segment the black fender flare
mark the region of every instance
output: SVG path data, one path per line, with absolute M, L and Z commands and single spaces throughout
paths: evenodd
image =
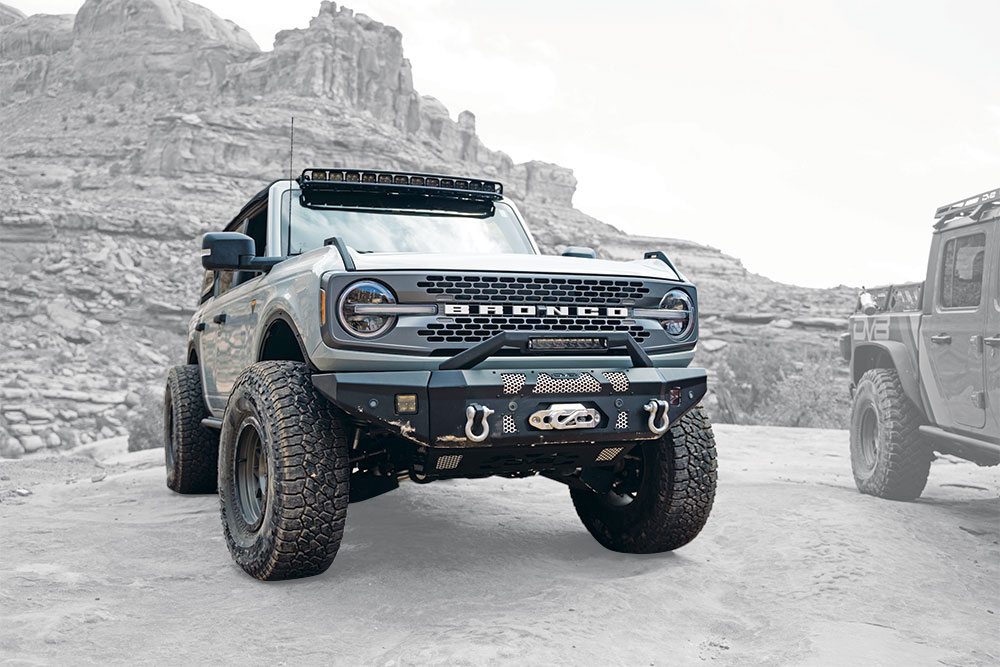
M 864 373 L 872 368 L 889 367 L 897 372 L 904 393 L 926 418 L 925 404 L 920 389 L 919 373 L 915 358 L 904 344 L 898 341 L 867 341 L 856 346 L 852 355 L 852 381 L 855 386 Z M 888 365 L 882 360 L 888 357 Z
M 317 369 L 312 362 L 306 350 L 303 338 L 298 328 L 290 314 L 283 310 L 278 309 L 268 315 L 261 325 L 259 330 L 262 332 L 255 351 L 254 362 L 258 362 L 261 358 L 268 339 L 268 334 L 273 324 L 278 321 L 281 321 L 289 327 L 295 339 L 301 354 L 302 358 L 310 369 L 315 372 Z

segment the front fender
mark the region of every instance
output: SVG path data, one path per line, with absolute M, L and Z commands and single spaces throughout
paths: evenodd
M 919 375 L 915 353 L 900 341 L 870 341 L 856 345 L 852 357 L 852 379 L 855 386 L 865 372 L 873 368 L 891 368 L 897 371 L 905 396 L 927 416 L 920 390 Z

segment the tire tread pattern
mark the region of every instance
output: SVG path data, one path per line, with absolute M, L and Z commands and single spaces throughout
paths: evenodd
M 853 417 L 851 434 L 852 466 L 857 487 L 864 493 L 887 499 L 904 501 L 917 499 L 925 488 L 934 456 L 932 450 L 923 442 L 918 429 L 923 420 L 919 410 L 905 395 L 896 370 L 878 368 L 869 370 L 863 374 L 856 391 L 854 410 L 858 410 L 858 403 L 863 395 L 862 386 L 867 383 L 871 384 L 879 420 L 879 448 L 875 467 L 869 476 L 859 475 L 855 449 L 858 430 Z
M 344 533 L 349 497 L 350 472 L 348 446 L 349 423 L 340 411 L 326 400 L 313 386 L 306 363 L 286 361 L 266 361 L 249 366 L 238 379 L 232 392 L 223 425 L 223 464 L 220 468 L 219 479 L 222 518 L 226 539 L 234 559 L 247 572 L 260 580 L 280 580 L 318 575 L 330 567 L 337 553 Z M 263 429 L 270 458 L 270 488 L 262 526 L 256 538 L 245 524 L 235 502 L 235 483 L 231 471 L 239 424 L 234 420 L 243 404 L 251 407 Z
M 169 370 L 166 389 L 171 400 L 170 406 L 173 411 L 174 458 L 172 469 L 167 469 L 167 486 L 175 492 L 186 494 L 215 493 L 217 480 L 218 432 L 204 427 L 200 422 L 209 415 L 204 399 L 200 369 L 197 365 L 174 366 Z M 165 429 L 165 440 L 169 437 Z M 165 448 L 171 444 L 165 441 Z

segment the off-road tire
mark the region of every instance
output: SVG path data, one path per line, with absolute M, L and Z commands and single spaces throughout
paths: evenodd
M 218 474 L 222 521 L 231 556 L 247 573 L 261 580 L 278 580 L 305 577 L 323 573 L 335 559 L 343 536 L 349 499 L 349 421 L 313 387 L 306 363 L 267 360 L 250 366 L 240 375 L 232 391 L 223 420 Z M 240 475 L 237 458 L 238 440 L 248 427 L 257 430 L 267 473 L 260 496 L 262 506 L 258 519 L 248 523 L 237 485 Z
M 714 500 L 717 478 L 717 464 L 715 442 L 710 422 L 702 406 L 697 406 L 686 414 L 659 439 L 640 443 L 631 451 L 642 457 L 641 480 L 634 499 L 627 505 L 617 506 L 609 502 L 609 496 L 584 489 L 571 489 L 572 500 L 581 521 L 598 542 L 610 550 L 627 553 L 655 553 L 674 550 L 687 544 L 697 536 L 707 522 Z
M 183 494 L 212 493 L 216 491 L 219 436 L 218 431 L 206 428 L 201 423 L 204 418 L 209 417 L 203 394 L 200 368 L 196 365 L 173 366 L 169 371 L 165 390 L 163 419 L 165 456 L 167 475 L 167 486 L 174 491 Z
M 921 439 L 918 428 L 922 420 L 919 409 L 905 396 L 897 372 L 890 369 L 871 369 L 864 374 L 858 383 L 853 402 L 850 435 L 851 464 L 856 485 L 862 493 L 893 500 L 912 500 L 919 497 L 926 485 L 933 456 L 932 449 Z

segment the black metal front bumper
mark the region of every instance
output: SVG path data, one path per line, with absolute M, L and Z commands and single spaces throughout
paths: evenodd
M 706 392 L 706 373 L 704 369 L 643 367 L 626 369 L 534 370 L 456 370 L 389 372 L 342 372 L 313 374 L 313 383 L 324 396 L 360 421 L 372 423 L 427 447 L 460 449 L 574 443 L 590 443 L 654 439 L 660 436 L 650 426 L 651 413 L 645 406 L 655 399 L 667 404 L 654 421 L 657 427 L 673 423 L 699 402 Z M 532 414 L 564 403 L 578 403 L 600 414 L 595 427 L 542 430 L 528 422 Z M 472 405 L 489 409 L 489 434 L 480 442 L 467 437 L 468 408 Z M 418 411 L 414 414 L 396 414 L 397 395 L 416 394 Z M 475 434 L 481 434 L 484 424 L 477 420 Z

